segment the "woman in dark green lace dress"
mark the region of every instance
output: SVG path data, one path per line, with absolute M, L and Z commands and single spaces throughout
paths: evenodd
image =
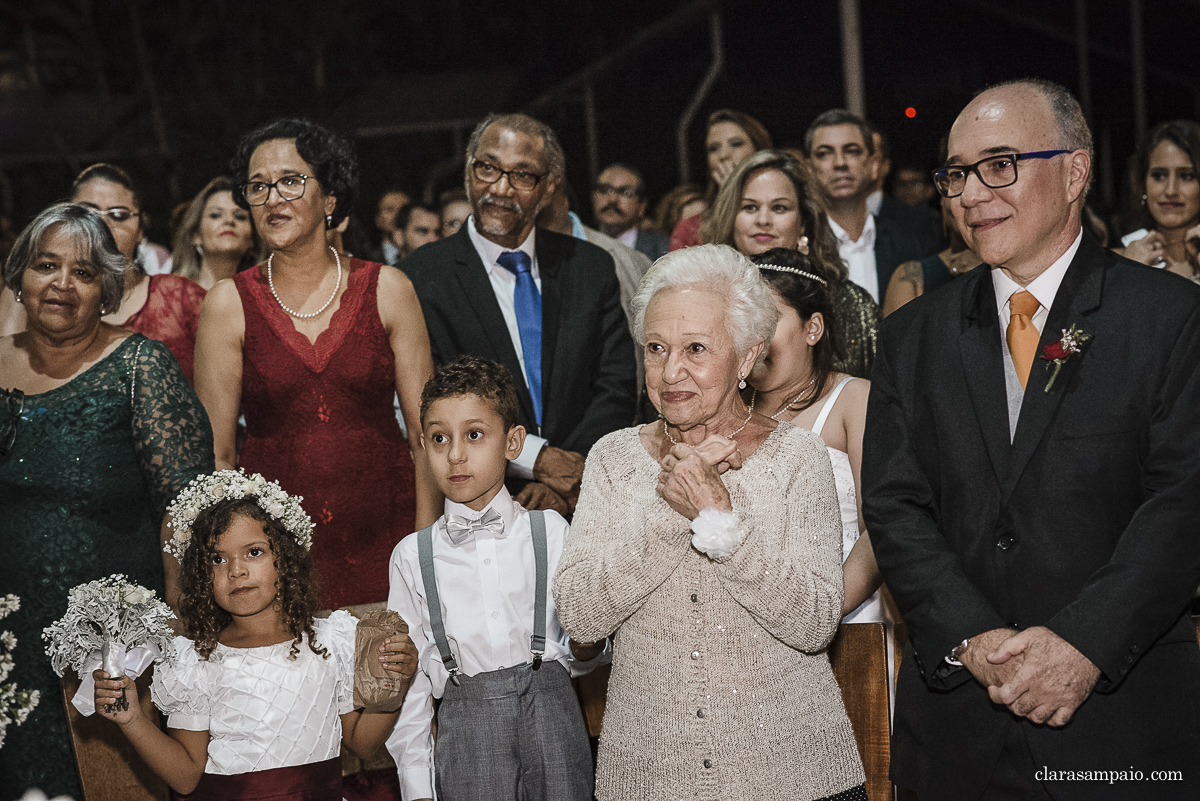
M 838 252 L 836 241 L 805 166 L 787 151 L 761 150 L 737 166 L 720 189 L 701 231 L 703 242 L 729 245 L 759 263 L 757 257 L 775 248 L 797 250 L 807 256 L 808 268 L 827 280 L 842 352 L 836 355 L 834 370 L 861 378 L 869 378 L 876 349 L 881 318 L 879 308 L 867 290 L 848 280 L 848 271 Z
M 59 203 L 43 212 L 21 234 L 4 268 L 4 284 L 14 291 L 28 315 L 27 331 L 0 339 L 0 544 L 0 593 L 13 592 L 21 596 L 21 609 L 5 620 L 20 641 L 13 678 L 20 687 L 41 690 L 41 703 L 24 725 L 10 729 L 0 755 L 0 801 L 19 797 L 27 787 L 39 787 L 51 796 L 65 792 L 82 798 L 57 681 L 43 650 L 41 629 L 64 613 L 69 588 L 119 571 L 162 595 L 167 588 L 160 541 L 167 504 L 194 476 L 213 470 L 211 433 L 205 413 L 171 352 L 163 344 L 100 321 L 103 313 L 120 303 L 123 271 L 129 267 L 99 214 L 79 206 Z

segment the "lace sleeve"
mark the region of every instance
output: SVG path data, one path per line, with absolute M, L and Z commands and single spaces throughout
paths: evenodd
M 134 446 L 142 476 L 152 496 L 158 515 L 162 515 L 171 501 L 195 476 L 215 470 L 212 434 L 207 414 L 171 351 L 162 343 L 136 335 L 141 341 L 131 349 L 129 379 Z

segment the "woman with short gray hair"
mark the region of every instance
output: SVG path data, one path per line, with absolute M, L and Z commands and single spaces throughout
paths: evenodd
M 3 269 L 3 279 L 26 311 L 26 330 L 0 339 L 0 541 L 6 549 L 0 564 L 0 587 L 22 597 L 22 609 L 11 618 L 14 635 L 25 644 L 39 642 L 42 628 L 63 614 L 70 587 L 119 572 L 163 595 L 176 581 L 178 567 L 162 553 L 167 504 L 194 476 L 214 470 L 210 429 L 203 409 L 174 356 L 164 344 L 102 321 L 102 315 L 120 305 L 128 263 L 100 214 L 79 205 L 64 203 L 48 207 L 20 234 Z M 43 701 L 0 751 L 0 773 L 15 790 L 36 786 L 53 795 L 81 796 L 62 703 L 52 703 L 59 690 L 46 654 L 35 648 L 23 651 L 12 674 L 21 687 L 41 690 Z
M 774 334 L 778 313 L 771 291 L 750 261 L 729 246 L 705 245 L 669 253 L 651 267 L 632 302 L 633 324 L 645 353 L 647 391 L 663 419 L 606 436 L 589 453 L 575 517 L 553 584 L 560 620 L 571 636 L 587 643 L 614 636 L 614 659 L 597 767 L 596 798 L 781 800 L 866 799 L 856 742 L 825 652 L 842 614 L 841 523 L 830 461 L 822 442 L 810 432 L 755 413 L 744 404 L 739 390 Z

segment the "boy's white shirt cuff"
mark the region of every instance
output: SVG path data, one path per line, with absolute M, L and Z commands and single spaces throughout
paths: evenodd
M 432 765 L 406 768 L 399 771 L 399 781 L 402 800 L 409 801 L 416 799 L 435 798 L 433 790 L 434 783 L 432 772 Z
M 529 480 L 533 479 L 533 468 L 543 447 L 547 446 L 548 440 L 535 435 L 527 434 L 521 454 L 516 459 L 509 461 L 508 474 L 515 477 Z

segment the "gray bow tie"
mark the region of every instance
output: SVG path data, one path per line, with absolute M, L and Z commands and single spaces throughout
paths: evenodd
M 452 545 L 456 547 L 460 546 L 477 533 L 482 532 L 490 533 L 493 538 L 503 538 L 505 532 L 502 517 L 494 508 L 489 508 L 479 519 L 474 519 L 448 514 L 445 525 L 445 530 Z

